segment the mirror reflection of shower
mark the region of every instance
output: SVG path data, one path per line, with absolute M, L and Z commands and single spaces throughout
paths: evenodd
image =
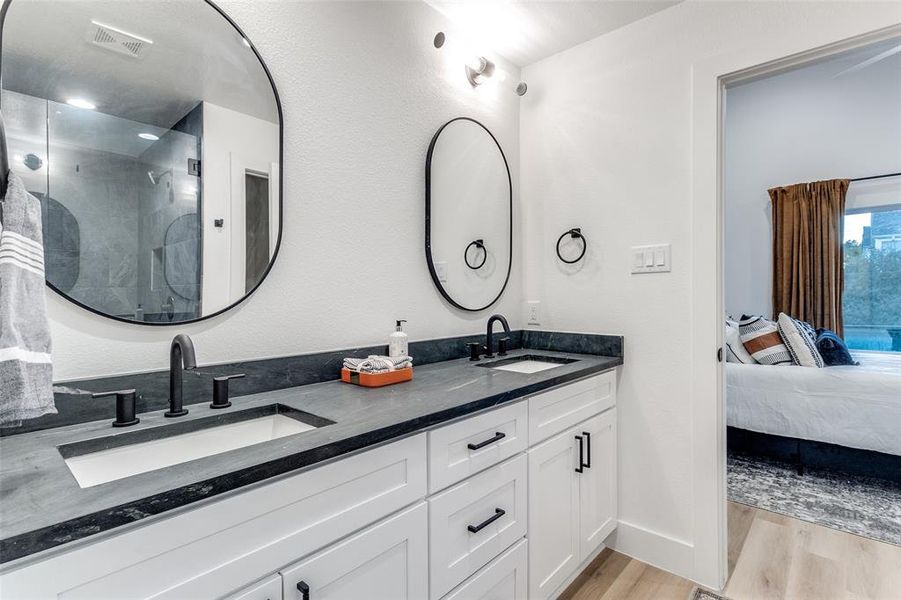
M 163 171 L 157 173 L 151 170 L 147 171 L 147 174 L 150 180 L 153 185 L 157 185 L 163 176 L 169 175 L 171 180 L 172 173 L 172 169 L 170 168 Z M 167 187 L 171 187 L 171 183 L 167 181 Z
M 167 199 L 170 204 L 174 204 L 175 200 L 174 190 L 172 184 L 173 174 L 172 167 L 161 171 L 148 170 L 147 175 L 152 185 L 157 186 L 162 181 L 164 177 L 168 175 L 168 178 L 166 182 L 167 194 Z

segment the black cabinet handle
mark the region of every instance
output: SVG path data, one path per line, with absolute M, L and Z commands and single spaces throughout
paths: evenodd
M 575 468 L 575 472 L 579 473 L 583 473 L 584 459 L 584 452 L 583 437 L 576 434 L 575 438 L 579 443 L 579 467 Z
M 468 449 L 473 450 L 478 450 L 488 445 L 498 441 L 505 437 L 505 433 L 501 432 L 497 432 L 494 436 L 484 441 L 477 444 L 470 443 L 467 445 Z
M 590 432 L 583 432 L 583 436 L 585 437 L 586 445 L 586 450 L 587 460 L 584 465 L 585 468 L 591 468 L 591 453 L 590 436 Z
M 466 528 L 472 533 L 478 533 L 482 529 L 495 521 L 505 515 L 505 510 L 498 508 L 495 509 L 495 514 L 483 522 L 478 525 L 470 525 Z
M 297 589 L 301 594 L 303 600 L 310 600 L 310 589 L 308 584 L 304 581 L 301 581 L 296 584 Z

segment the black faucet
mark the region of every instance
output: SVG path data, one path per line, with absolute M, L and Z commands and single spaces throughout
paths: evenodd
M 485 348 L 486 351 L 485 358 L 491 358 L 494 356 L 493 351 L 493 326 L 496 321 L 500 322 L 505 332 L 510 334 L 510 329 L 506 318 L 500 314 L 495 314 L 490 317 L 487 323 L 486 341 Z
M 189 411 L 183 407 L 183 392 L 182 388 L 183 378 L 183 370 L 190 370 L 196 368 L 196 358 L 193 343 L 190 337 L 185 334 L 179 334 L 173 339 L 170 349 L 170 376 L 169 395 L 170 409 L 163 414 L 167 417 L 176 417 L 186 415 Z

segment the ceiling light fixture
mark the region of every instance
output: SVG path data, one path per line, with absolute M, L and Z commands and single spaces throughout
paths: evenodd
M 159 140 L 159 136 L 156 135 L 151 133 L 143 132 L 138 134 L 138 137 L 142 139 L 151 141 L 155 141 Z
M 66 103 L 74 107 L 83 109 L 92 110 L 96 108 L 95 104 L 85 99 L 81 98 L 70 98 L 66 100 Z
M 449 57 L 451 62 L 464 61 L 466 77 L 472 87 L 476 88 L 492 79 L 503 84 L 507 81 L 507 73 L 501 68 L 497 68 L 494 62 L 483 56 L 474 53 L 468 44 L 449 40 L 444 32 L 440 31 L 433 37 L 433 44 L 436 49 L 450 49 Z M 521 97 L 526 94 L 528 85 L 520 80 L 513 88 L 516 94 Z
M 476 87 L 482 84 L 495 73 L 495 64 L 491 61 L 481 55 L 471 64 L 466 65 L 465 70 L 467 78 L 472 86 Z

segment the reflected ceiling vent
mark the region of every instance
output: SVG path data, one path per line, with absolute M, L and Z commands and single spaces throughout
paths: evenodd
M 85 38 L 94 45 L 114 52 L 136 58 L 143 58 L 149 48 L 153 44 L 152 40 L 147 39 L 95 21 L 91 21 L 91 25 Z

